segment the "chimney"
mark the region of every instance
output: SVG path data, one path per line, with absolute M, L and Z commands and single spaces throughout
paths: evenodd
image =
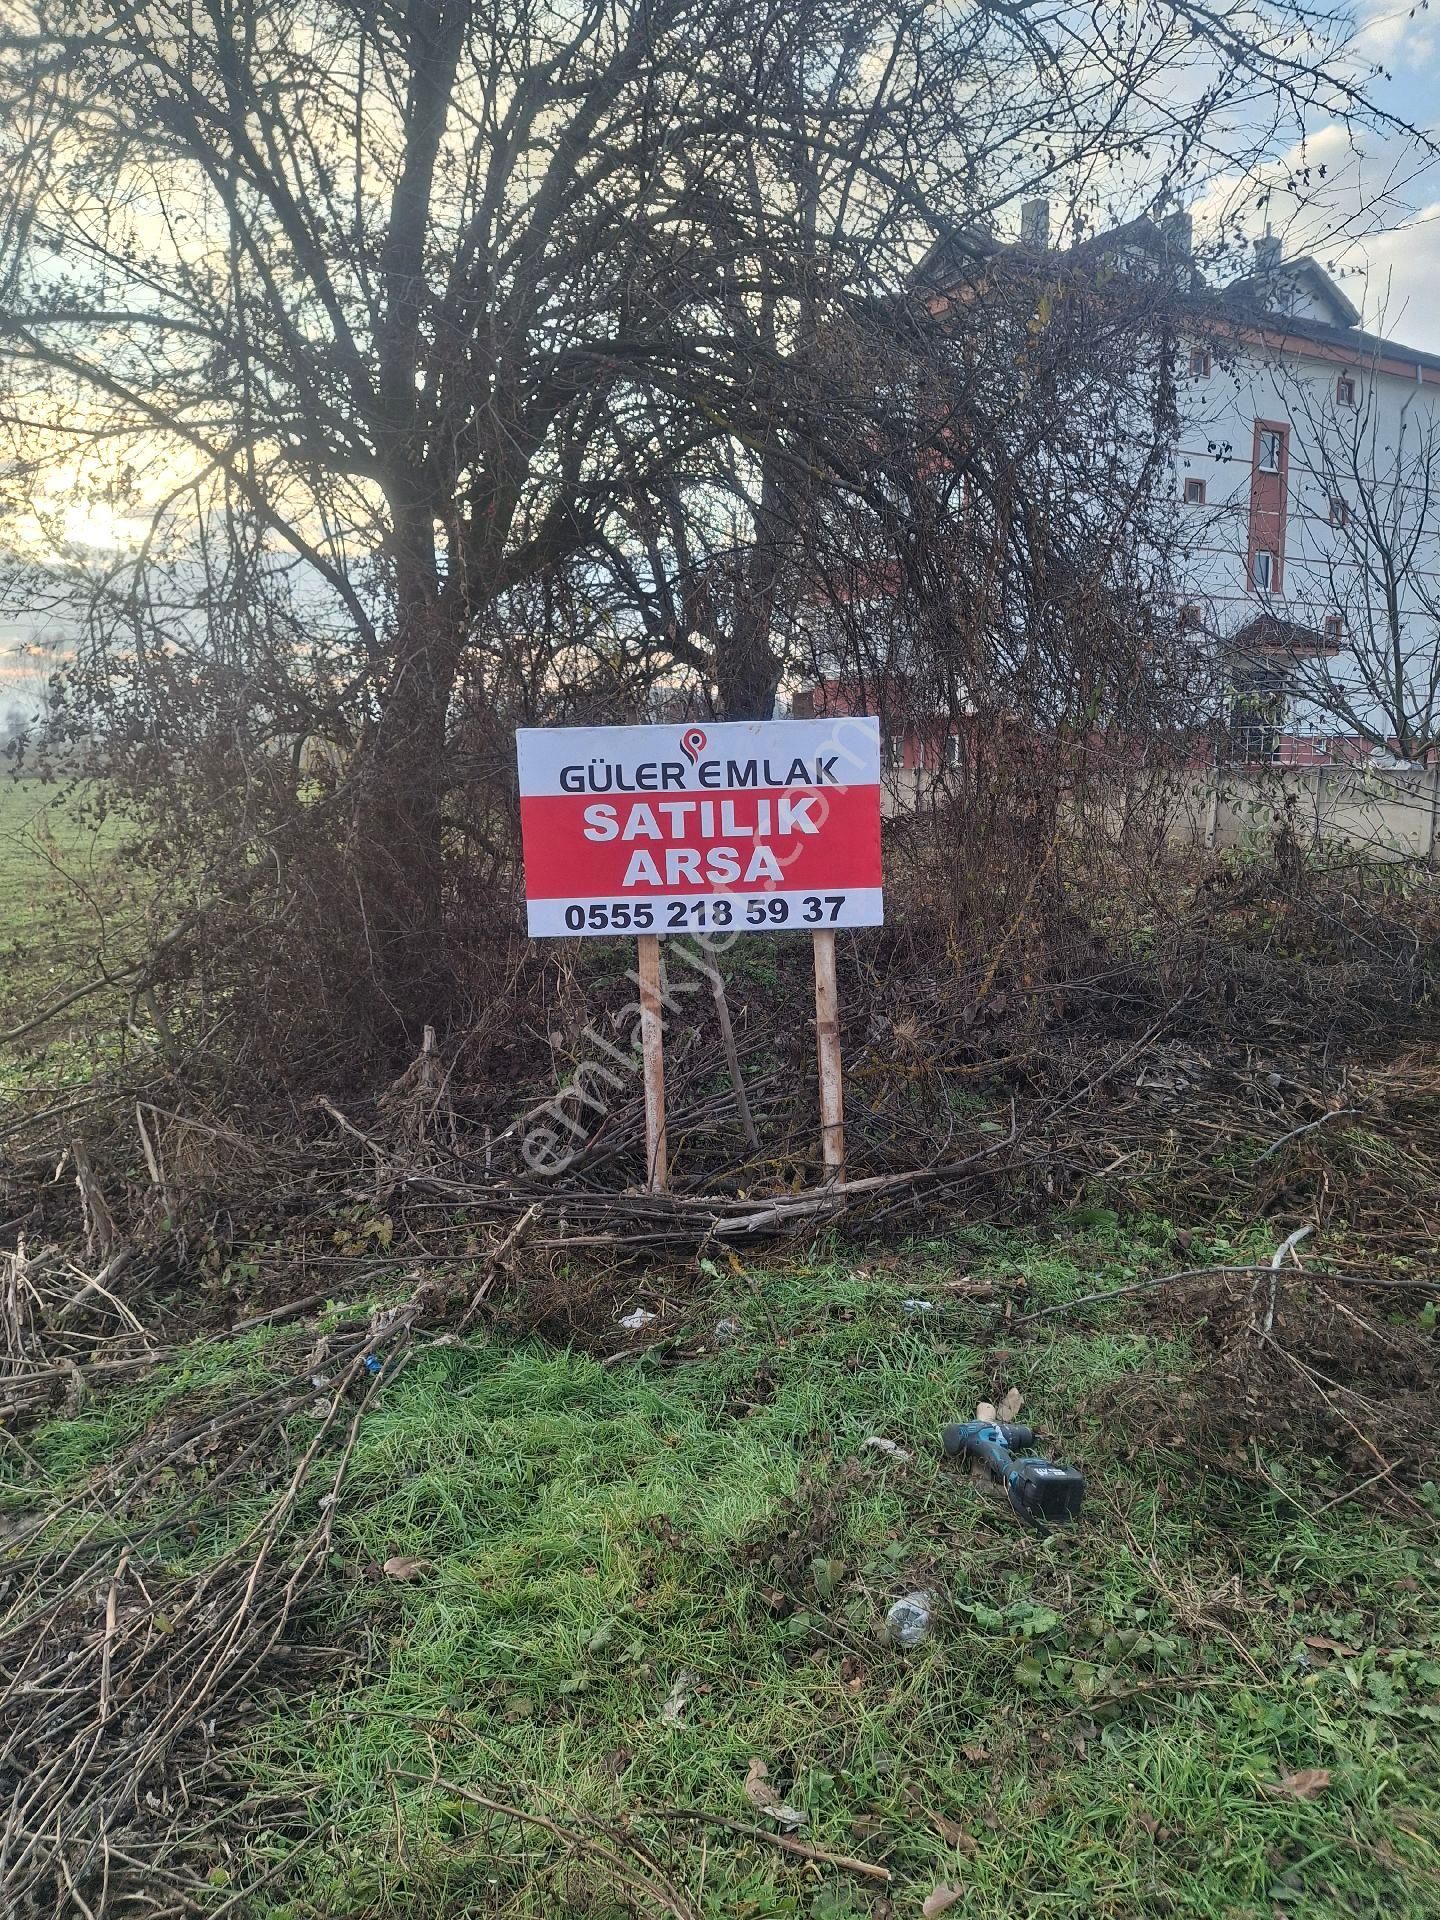
M 1260 274 L 1273 273 L 1281 264 L 1283 245 L 1282 238 L 1273 235 L 1268 225 L 1264 237 L 1257 237 L 1254 243 L 1255 271 Z
M 1049 203 L 1047 198 L 1036 198 L 1022 203 L 1021 214 L 1021 244 L 1032 251 L 1045 252 L 1049 246 Z
M 1179 259 L 1190 259 L 1193 249 L 1193 229 L 1192 216 L 1188 211 L 1178 210 L 1167 214 L 1160 222 L 1160 228 L 1169 256 Z

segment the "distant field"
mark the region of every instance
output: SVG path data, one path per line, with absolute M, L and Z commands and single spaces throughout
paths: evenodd
M 0 939 L 8 941 L 37 932 L 54 919 L 57 910 L 83 914 L 86 892 L 106 885 L 106 864 L 124 829 L 113 819 L 98 831 L 77 821 L 73 789 L 0 775 Z
M 45 1002 L 75 977 L 93 973 L 97 952 L 113 945 L 119 891 L 113 855 L 123 836 L 123 823 L 112 818 L 99 828 L 77 819 L 77 803 L 84 797 L 70 788 L 0 775 L 0 1007 Z

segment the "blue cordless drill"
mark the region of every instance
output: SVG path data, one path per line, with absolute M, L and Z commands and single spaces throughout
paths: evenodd
M 1033 1445 L 1037 1436 L 1029 1426 L 976 1420 L 946 1426 L 943 1435 L 944 1452 L 982 1463 L 996 1484 L 1003 1486 L 1013 1510 L 1024 1520 L 1054 1524 L 1078 1517 L 1085 1489 L 1084 1475 L 1076 1468 L 1056 1464 L 1040 1456 L 1017 1453 Z

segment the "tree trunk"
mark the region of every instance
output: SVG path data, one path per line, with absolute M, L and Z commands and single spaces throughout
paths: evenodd
M 723 638 L 716 651 L 717 695 L 721 715 L 728 720 L 767 720 L 772 717 L 781 671 L 771 646 L 768 607 L 756 607 L 753 602 L 737 610 L 733 632 Z
M 439 1024 L 452 985 L 445 913 L 446 882 L 442 832 L 447 718 L 458 656 L 456 637 L 435 607 L 412 604 L 395 640 L 393 677 L 363 765 L 353 823 L 352 859 L 372 977 L 406 1041 L 417 1046 L 426 1023 Z
M 784 568 L 785 525 L 782 520 L 782 489 L 773 463 L 767 461 L 756 515 L 754 541 L 740 572 L 730 632 L 721 634 L 716 650 L 716 681 L 720 712 L 726 720 L 770 720 L 782 671 L 774 646 L 773 631 Z

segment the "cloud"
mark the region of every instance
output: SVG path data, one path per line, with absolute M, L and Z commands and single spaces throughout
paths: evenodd
M 1437 38 L 1436 23 L 1426 7 L 1418 0 L 1413 4 L 1396 4 L 1396 0 L 1364 0 L 1356 15 L 1357 29 L 1353 44 L 1354 51 L 1362 58 L 1389 65 L 1395 63 L 1402 54 L 1408 64 L 1427 61 L 1434 52 Z
M 1433 204 L 1421 210 L 1413 221 L 1370 239 L 1354 250 L 1361 257 L 1366 271 L 1363 305 L 1365 324 L 1407 344 L 1440 353 L 1440 204 Z

